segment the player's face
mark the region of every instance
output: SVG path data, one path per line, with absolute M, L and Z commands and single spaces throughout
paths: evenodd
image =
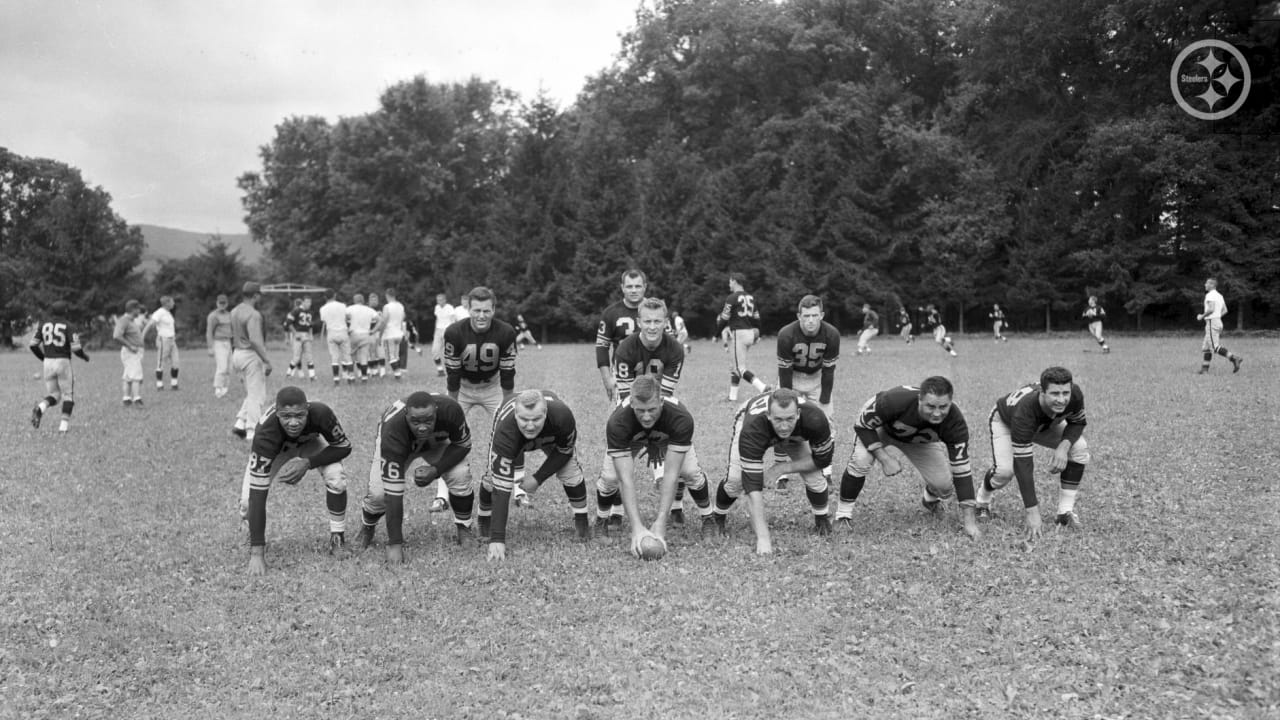
M 380 303 L 379 304 L 380 297 L 375 293 L 371 293 L 369 296 L 369 305 L 372 307 L 377 307 Z
M 1043 408 L 1052 415 L 1056 415 L 1064 412 L 1071 398 L 1071 384 L 1049 384 L 1048 387 L 1042 389 L 1040 400 Z
M 546 404 L 539 404 L 537 407 L 529 408 L 518 405 L 514 415 L 517 425 L 522 435 L 527 439 L 534 439 L 540 434 L 545 424 L 547 413 Z
M 285 405 L 277 407 L 276 413 L 279 422 L 286 435 L 291 438 L 297 438 L 302 432 L 306 424 L 308 415 L 308 404 L 299 404 L 297 405 Z
M 651 347 L 656 346 L 661 339 L 666 325 L 666 317 L 662 311 L 654 309 L 641 309 L 638 315 L 642 340 L 646 346 Z
M 447 297 L 442 294 L 437 294 L 436 299 L 437 305 L 442 306 L 447 303 Z
M 300 306 L 303 310 L 307 310 L 311 308 L 312 302 L 309 297 L 304 297 L 301 301 Z
M 812 336 L 816 334 L 824 317 L 824 313 L 821 308 L 814 306 L 801 309 L 797 316 L 802 332 L 807 336 Z
M 644 280 L 638 277 L 625 277 L 621 284 L 624 301 L 628 306 L 634 307 L 639 304 L 644 297 L 647 286 Z
M 420 440 L 427 438 L 433 433 L 436 419 L 436 407 L 432 405 L 427 407 L 419 408 L 410 407 L 406 409 L 405 419 L 413 435 Z
M 775 403 L 770 403 L 768 413 L 769 420 L 776 434 L 781 438 L 789 438 L 794 431 L 800 417 L 799 404 L 795 403 L 788 407 L 783 407 Z
M 631 399 L 631 407 L 637 420 L 643 428 L 648 429 L 652 428 L 656 423 L 660 417 L 663 407 L 663 402 L 660 396 L 656 396 L 646 401 L 639 401 L 633 396 Z
M 491 325 L 494 314 L 494 300 L 488 300 L 480 301 L 474 300 L 470 304 L 469 312 L 473 329 L 479 332 L 487 331 Z
M 931 424 L 936 425 L 942 422 L 949 412 L 952 406 L 952 397 L 948 395 L 939 396 L 931 393 L 927 393 L 919 399 L 918 410 L 921 417 Z

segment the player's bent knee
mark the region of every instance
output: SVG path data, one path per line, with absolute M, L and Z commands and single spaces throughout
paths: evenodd
M 1007 469 L 997 468 L 990 478 L 989 482 L 993 489 L 999 489 L 1004 487 L 1010 483 L 1014 476 L 1012 469 Z
M 322 468 L 321 473 L 325 481 L 326 487 L 329 491 L 336 493 L 342 493 L 347 491 L 347 482 L 343 471 L 343 467 L 341 463 L 333 463 Z
M 1074 443 L 1069 451 L 1068 459 L 1073 462 L 1083 465 L 1089 464 L 1091 457 L 1087 444 L 1082 437 Z

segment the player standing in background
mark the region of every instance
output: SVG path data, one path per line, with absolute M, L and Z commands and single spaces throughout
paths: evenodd
M 654 536 L 665 542 L 666 519 L 675 512 L 677 486 L 684 482 L 687 486 L 704 520 L 712 513 L 706 475 L 701 470 L 693 447 L 694 419 L 689 410 L 675 398 L 664 397 L 655 375 L 648 374 L 637 377 L 631 388 L 631 393 L 610 416 L 606 424 L 607 457 L 599 483 L 600 504 L 617 496 L 631 524 L 631 553 L 638 556 L 641 542 L 646 536 Z M 661 464 L 665 469 L 660 479 L 658 511 L 651 528 L 646 526 L 640 513 L 634 476 L 636 459 L 647 456 L 650 465 Z M 597 536 L 608 534 L 609 525 L 604 516 L 597 515 Z
M 576 421 L 570 408 L 553 393 L 539 390 L 526 390 L 503 404 L 494 420 L 490 453 L 491 466 L 481 481 L 479 516 L 481 540 L 488 539 L 488 560 L 506 560 L 506 530 L 511 494 L 518 482 L 526 492 L 533 492 L 553 474 L 559 479 L 572 510 L 578 541 L 589 540 L 589 527 L 586 485 L 581 467 L 575 456 Z M 545 459 L 541 466 L 526 478 L 523 474 L 526 453 L 535 450 L 544 451 Z M 476 301 L 473 293 L 473 308 Z
M 32 427 L 39 428 L 45 411 L 61 403 L 62 413 L 58 433 L 67 433 L 74 406 L 74 376 L 70 360 L 73 354 L 88 362 L 89 357 L 81 346 L 79 335 L 67 320 L 68 305 L 65 301 L 59 300 L 52 303 L 49 318 L 37 324 L 36 332 L 29 346 L 31 351 L 42 363 L 42 377 L 45 383 L 46 396 L 34 406 L 31 418 Z
M 319 309 L 320 321 L 324 328 L 331 365 L 331 369 L 334 385 L 338 385 L 344 375 L 349 383 L 354 383 L 351 346 L 347 316 L 348 305 L 338 300 L 338 290 L 330 290 L 327 302 Z
M 286 377 L 293 377 L 295 373 L 301 379 L 304 363 L 307 369 L 309 380 L 314 381 L 316 377 L 312 349 L 315 320 L 311 310 L 312 302 L 310 297 L 304 296 L 296 301 L 293 309 L 285 316 L 284 327 L 290 339 L 291 349 L 291 360 Z
M 426 487 L 438 479 L 447 487 L 455 523 L 455 541 L 458 545 L 472 536 L 469 529 L 472 513 L 474 490 L 467 457 L 472 447 L 471 433 L 464 414 L 458 403 L 447 397 L 420 391 L 392 404 L 382 415 L 375 439 L 375 455 L 369 474 L 368 491 L 362 503 L 361 548 L 367 548 L 373 541 L 377 523 L 385 514 L 387 530 L 387 559 L 390 564 L 402 563 L 404 500 L 407 478 L 419 487 Z
M 352 303 L 346 310 L 346 319 L 350 337 L 352 358 L 361 382 L 367 382 L 369 377 L 369 369 L 373 344 L 373 330 L 380 318 L 380 314 L 366 303 L 363 294 L 353 294 Z
M 384 377 L 386 372 L 386 361 L 385 348 L 381 338 L 384 331 L 382 310 L 383 305 L 377 292 L 370 292 L 368 306 L 377 313 L 369 329 L 370 335 L 369 355 L 370 359 L 369 365 L 371 377 Z
M 992 323 L 993 334 L 995 342 L 1007 342 L 1007 338 L 1002 333 L 1003 329 L 1007 326 L 1005 313 L 999 303 L 994 303 L 988 316 Z
M 876 311 L 875 312 L 867 302 L 862 305 L 861 312 L 863 317 L 862 328 L 858 338 L 857 350 L 858 354 L 870 353 L 871 349 L 869 345 L 870 340 L 879 334 L 880 317 Z
M 141 319 L 141 304 L 136 300 L 131 299 L 126 302 L 125 311 L 117 320 L 113 333 L 113 339 L 121 344 L 120 356 L 123 368 L 122 380 L 123 386 L 123 405 L 141 406 L 143 402 L 140 392 L 143 376 L 142 365 L 144 350 L 142 330 L 144 323 Z
M 925 309 L 926 316 L 924 322 L 925 329 L 932 332 L 935 342 L 939 344 L 943 350 L 953 356 L 957 355 L 954 349 L 951 337 L 947 335 L 946 327 L 942 320 L 941 313 L 935 305 L 930 302 Z
M 674 334 L 677 340 L 681 344 L 686 356 L 692 353 L 692 349 L 688 342 L 689 334 L 685 321 L 678 311 L 671 309 L 670 314 Z
M 899 336 L 908 344 L 912 344 L 914 337 L 912 333 L 913 325 L 912 318 L 910 313 L 905 306 L 900 304 L 897 313 L 897 322 L 899 329 Z
M 543 347 L 538 342 L 530 329 L 522 314 L 516 314 L 516 320 L 517 339 L 520 348 L 524 348 L 526 344 L 534 344 L 540 351 Z
M 142 332 L 144 338 L 153 326 L 156 330 L 156 345 L 158 353 L 155 375 L 156 389 L 163 390 L 163 368 L 167 361 L 169 366 L 171 390 L 179 390 L 179 353 L 176 343 L 176 322 L 172 314 L 174 299 L 166 294 L 160 298 L 160 307 L 153 312 Z
M 1055 450 L 1048 472 L 1061 475 L 1056 521 L 1058 525 L 1076 527 L 1081 523 L 1074 509 L 1077 495 L 1090 454 L 1083 436 L 1086 424 L 1083 393 L 1066 368 L 1052 367 L 1042 371 L 1038 384 L 1029 384 L 997 400 L 989 419 L 993 461 L 977 491 L 977 518 L 989 520 L 994 492 L 1016 477 L 1026 514 L 1027 529 L 1026 542 L 1041 537 L 1042 527 L 1035 487 L 1033 447 L 1039 445 Z
M 394 288 L 388 288 L 385 292 L 387 300 L 381 310 L 381 320 L 382 332 L 381 337 L 382 351 L 385 362 L 392 370 L 395 379 L 400 380 L 402 376 L 402 371 L 400 367 L 400 356 L 401 346 L 405 336 L 406 311 L 402 303 L 397 300 Z
M 255 425 L 261 417 L 267 400 L 266 378 L 272 371 L 265 344 L 262 314 L 255 308 L 262 295 L 258 282 L 249 281 L 243 285 L 241 302 L 231 311 L 232 331 L 232 367 L 241 377 L 246 389 L 246 396 L 237 413 L 232 432 L 239 437 L 252 441 Z
M 1220 344 L 1220 336 L 1223 326 L 1221 318 L 1228 312 L 1224 298 L 1217 290 L 1217 282 L 1215 278 L 1208 278 L 1204 285 L 1206 292 L 1203 304 L 1203 312 L 1197 315 L 1197 320 L 1204 321 L 1204 335 L 1202 343 L 1203 361 L 1198 374 L 1208 373 L 1213 354 L 1216 353 L 1226 358 L 1232 363 L 1233 373 L 1238 372 L 1243 362 L 1243 358 L 1230 352 Z
M 432 358 L 437 370 L 437 376 L 443 377 L 446 373 L 443 362 L 443 346 L 445 330 L 456 320 L 454 306 L 447 302 L 447 296 L 443 293 L 437 293 L 436 298 L 436 303 L 434 307 L 435 322 L 434 326 L 432 348 Z
M 861 492 L 873 464 L 878 461 L 885 476 L 896 476 L 903 468 L 900 456 L 914 466 L 926 482 L 920 504 L 934 514 L 942 512 L 942 501 L 955 494 L 960 505 L 963 527 L 967 535 L 976 538 L 980 534 L 976 520 L 975 497 L 969 453 L 970 434 L 962 412 L 953 402 L 954 388 L 946 377 L 934 376 L 925 379 L 918 387 L 901 386 L 879 392 L 865 403 L 854 425 L 856 438 L 855 445 L 841 479 L 836 517 L 836 525 L 851 530 L 854 504 Z
M 608 306 L 603 312 L 597 329 L 595 349 L 597 366 L 608 399 L 615 404 L 617 400 L 613 362 L 613 355 L 620 342 L 636 331 L 638 320 L 638 309 L 647 289 L 647 277 L 643 272 L 633 269 L 623 273 L 620 286 L 624 298 Z
M 275 401 L 256 426 L 248 462 L 243 479 L 240 500 L 241 518 L 247 521 L 250 539 L 249 575 L 262 575 L 266 570 L 265 553 L 266 501 L 273 480 L 277 478 L 289 485 L 297 484 L 310 469 L 318 469 L 325 483 L 330 535 L 329 553 L 343 558 L 347 553 L 345 538 L 345 517 L 347 502 L 347 489 L 341 461 L 351 453 L 351 444 L 332 409 L 324 403 L 308 401 L 304 391 L 294 386 L 285 386 L 278 392 Z
M 730 385 L 728 399 L 735 402 L 738 398 L 738 391 L 741 380 L 745 380 L 751 384 L 757 392 L 765 392 L 768 388 L 766 384 L 754 375 L 747 365 L 747 351 L 760 337 L 760 316 L 752 295 L 744 290 L 745 276 L 740 273 L 731 273 L 728 281 L 730 292 L 717 319 L 717 324 L 729 328 L 731 338 L 730 359 Z
M 794 390 L 779 389 L 755 396 L 737 413 L 730 448 L 728 473 L 717 489 L 714 511 L 710 518 L 719 533 L 726 533 L 726 515 L 737 498 L 746 494 L 748 512 L 757 541 L 756 554 L 772 554 L 772 545 L 763 503 L 763 486 L 773 484 L 779 474 L 798 474 L 803 478 L 814 518 L 814 531 L 820 535 L 830 535 L 832 525 L 828 514 L 829 482 L 821 470 L 831 464 L 834 447 L 830 425 L 823 410 L 799 396 Z M 790 460 L 764 468 L 764 456 L 769 447 L 783 446 Z
M 840 336 L 835 326 L 826 322 L 822 299 L 812 294 L 803 296 L 798 306 L 797 319 L 778 331 L 777 352 L 779 387 L 792 389 L 809 401 L 818 404 L 830 422 L 834 420 L 833 392 L 835 372 L 839 356 Z M 776 488 L 785 490 L 791 478 L 784 473 L 776 479 Z M 780 463 L 786 461 L 781 448 L 775 448 L 775 460 Z M 822 471 L 829 476 L 829 466 Z
M 223 398 L 229 392 L 229 373 L 232 350 L 231 345 L 232 330 L 231 325 L 231 314 L 228 309 L 228 296 L 220 293 L 216 299 L 215 309 L 210 312 L 206 319 L 206 338 L 209 355 L 215 358 L 215 369 L 213 384 L 215 398 Z
M 465 415 L 469 416 L 473 408 L 481 408 L 489 417 L 482 423 L 488 426 L 501 407 L 514 393 L 517 347 L 515 330 L 510 324 L 495 318 L 496 297 L 488 287 L 479 286 L 469 292 L 469 320 L 454 323 L 446 330 L 443 353 L 447 376 L 446 383 L 448 395 L 459 403 Z M 448 508 L 446 487 L 441 486 L 430 508 L 432 512 L 441 512 Z M 522 489 L 516 492 L 516 503 L 522 507 L 530 503 L 527 495 Z
M 1082 313 L 1082 317 L 1086 320 L 1089 333 L 1101 348 L 1103 353 L 1109 353 L 1110 349 L 1103 335 L 1103 322 L 1106 315 L 1105 309 L 1100 305 L 1096 296 L 1090 294 L 1086 307 Z

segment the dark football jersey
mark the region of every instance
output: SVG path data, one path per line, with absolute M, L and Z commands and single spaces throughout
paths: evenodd
M 403 401 L 397 401 L 384 411 L 378 430 L 378 451 L 384 478 L 403 478 L 405 469 L 412 458 L 444 445 L 469 450 L 471 446 L 471 432 L 461 407 L 455 400 L 443 395 L 433 395 L 435 407 L 435 423 L 432 433 L 420 441 L 410 427 L 405 417 L 408 408 Z M 451 464 L 437 468 L 443 473 L 453 468 Z
M 879 329 L 880 318 L 877 312 L 873 310 L 863 311 L 863 330 L 874 329 Z
M 1012 445 L 1029 447 L 1033 441 L 1034 435 L 1048 428 L 1059 419 L 1065 419 L 1067 426 L 1063 437 L 1073 442 L 1080 437 L 1087 423 L 1082 389 L 1073 382 L 1071 388 L 1071 397 L 1065 410 L 1060 415 L 1050 416 L 1040 403 L 1041 389 L 1038 383 L 1031 383 L 997 400 L 995 411 L 1010 430 Z
M 596 341 L 596 351 L 597 367 L 610 367 L 613 353 L 621 342 L 638 330 L 638 307 L 628 307 L 624 301 L 619 301 L 605 308 L 597 330 Z
M 943 323 L 940 312 L 936 309 L 931 311 L 927 311 L 924 322 L 926 329 L 932 330 L 944 324 Z
M 310 402 L 307 420 L 298 438 L 289 438 L 278 420 L 274 403 L 267 409 L 257 425 L 252 443 L 251 474 L 260 478 L 270 477 L 271 462 L 281 453 L 307 444 L 322 436 L 329 446 L 311 459 L 312 467 L 320 467 L 340 460 L 350 454 L 351 443 L 331 408 L 322 402 Z
M 901 386 L 879 392 L 865 404 L 854 424 L 855 434 L 868 450 L 873 451 L 883 446 L 877 431 L 882 430 L 890 437 L 900 442 L 921 444 L 939 442 L 946 446 L 954 477 L 969 476 L 971 472 L 968 451 L 970 436 L 966 421 L 958 406 L 953 403 L 941 422 L 935 425 L 928 422 L 919 412 L 919 387 Z
M 1005 318 L 1005 313 L 1003 309 L 993 309 L 989 314 L 989 318 L 994 321 L 1003 321 Z
M 788 372 L 784 383 L 782 371 L 811 374 L 827 368 L 834 368 L 838 360 L 840 345 L 840 334 L 833 324 L 823 321 L 813 336 L 806 336 L 801 329 L 799 321 L 794 321 L 780 329 L 777 341 L 777 355 L 781 387 L 790 387 L 791 376 Z
M 1090 321 L 1095 321 L 1100 320 L 1106 316 L 1106 310 L 1100 305 L 1089 307 L 1087 305 L 1082 314 L 1083 317 Z
M 312 332 L 314 323 L 314 316 L 311 310 L 306 310 L 299 308 L 295 308 L 287 314 L 284 322 L 284 326 L 287 331 L 294 332 L 308 333 Z
M 495 415 L 490 455 L 492 475 L 495 481 L 515 482 L 515 467 L 521 464 L 524 453 L 533 450 L 543 450 L 549 457 L 555 453 L 570 456 L 574 454 L 576 442 L 576 422 L 571 409 L 552 392 L 544 391 L 547 409 L 546 421 L 537 437 L 531 439 L 525 438 L 519 429 L 515 415 L 517 406 L 515 397 L 505 403 Z
M 681 375 L 684 359 L 684 350 L 680 342 L 671 335 L 664 332 L 657 346 L 652 349 L 646 348 L 639 333 L 629 336 L 618 345 L 614 358 L 614 373 L 619 400 L 629 396 L 632 383 L 639 375 L 650 374 L 660 377 L 662 395 L 667 396 L 672 395 Z
M 458 392 L 462 380 L 478 384 L 490 381 L 495 375 L 499 375 L 501 387 L 508 392 L 514 389 L 515 366 L 517 350 L 516 332 L 513 327 L 504 321 L 495 319 L 485 333 L 477 333 L 469 320 L 459 321 L 449 326 L 445 331 L 443 354 L 447 377 L 446 385 L 450 393 Z
M 904 307 L 899 309 L 897 321 L 899 330 L 900 329 L 907 326 L 913 324 L 911 315 Z
M 760 316 L 755 304 L 754 298 L 750 293 L 736 291 L 728 295 L 718 319 L 722 325 L 726 325 L 732 330 L 740 330 L 757 328 L 760 323 Z
M 636 417 L 629 398 L 612 412 L 606 426 L 607 453 L 613 457 L 621 457 L 644 450 L 648 452 L 650 458 L 662 458 L 668 448 L 686 452 L 691 448 L 694 431 L 694 419 L 688 409 L 675 398 L 666 397 L 662 399 L 664 409 L 652 428 L 645 429 Z
M 50 359 L 59 358 L 70 359 L 73 353 L 81 356 L 83 352 L 80 342 L 79 335 L 67 321 L 60 319 L 50 319 L 37 324 L 36 331 L 29 346 L 39 348 L 45 358 Z
M 759 488 L 763 482 L 764 458 L 768 450 L 784 439 L 778 436 L 767 414 L 771 393 L 763 393 L 751 399 L 738 414 L 737 421 L 740 425 L 735 437 L 738 447 L 743 479 L 747 486 Z M 799 397 L 798 401 L 800 416 L 790 438 L 804 440 L 809 443 L 815 465 L 820 469 L 830 466 L 833 457 L 834 445 L 829 421 L 821 408 Z

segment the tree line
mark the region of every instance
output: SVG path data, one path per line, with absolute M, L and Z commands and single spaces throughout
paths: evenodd
M 680 310 L 695 334 L 711 334 L 729 272 L 743 272 L 770 330 L 790 319 L 805 292 L 825 297 L 830 320 L 852 330 L 864 301 L 883 311 L 936 302 L 952 326 L 976 326 L 994 301 L 1008 308 L 1015 328 L 1074 328 L 1087 295 L 1100 296 L 1114 328 L 1189 327 L 1207 275 L 1218 277 L 1239 327 L 1275 326 L 1280 318 L 1280 104 L 1275 103 L 1280 65 L 1280 2 L 1148 0 L 981 0 L 959 4 L 950 0 L 660 0 L 642 4 L 612 66 L 592 77 L 566 109 L 541 96 L 527 100 L 484 78 L 443 85 L 417 76 L 386 88 L 372 112 L 331 122 L 319 117 L 285 117 L 260 152 L 261 166 L 238 177 L 250 232 L 266 249 L 269 278 L 363 291 L 392 287 L 424 314 L 438 291 L 454 298 L 476 284 L 494 287 L 502 309 L 523 315 L 552 338 L 588 338 L 601 308 L 616 299 L 619 274 L 630 266 L 648 272 L 652 291 Z M 1192 118 L 1172 98 L 1169 72 L 1180 50 L 1208 36 L 1240 47 L 1252 71 L 1249 100 L 1234 116 L 1213 122 Z

